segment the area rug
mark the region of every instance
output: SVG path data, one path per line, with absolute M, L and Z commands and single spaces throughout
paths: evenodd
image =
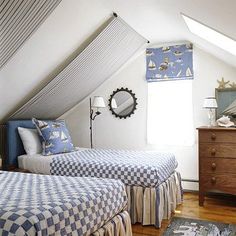
M 200 220 L 186 218 L 174 217 L 171 221 L 170 225 L 167 228 L 163 234 L 163 236 L 236 236 L 236 225 L 234 224 L 228 224 L 215 222 Z

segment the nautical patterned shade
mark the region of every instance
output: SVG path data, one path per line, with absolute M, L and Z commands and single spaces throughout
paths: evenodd
M 179 45 L 164 47 L 156 48 L 146 48 L 146 78 L 148 82 L 174 80 L 193 79 L 193 67 L 192 44 L 185 44 Z

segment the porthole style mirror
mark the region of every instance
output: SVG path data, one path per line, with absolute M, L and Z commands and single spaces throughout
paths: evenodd
M 121 119 L 123 118 L 125 119 L 133 114 L 136 109 L 137 105 L 137 99 L 132 91 L 127 88 L 123 88 L 122 86 L 122 88 L 115 90 L 110 96 L 109 103 L 109 107 L 113 115 L 116 115 L 114 116 Z

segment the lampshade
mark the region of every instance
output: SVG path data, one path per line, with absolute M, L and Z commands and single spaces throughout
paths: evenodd
M 215 97 L 208 97 L 204 99 L 203 108 L 210 108 L 208 109 L 217 108 L 218 107 Z
M 106 107 L 105 104 L 103 97 L 99 96 L 95 96 L 93 100 L 93 105 L 92 106 L 96 108 L 105 108 Z
M 112 98 L 111 102 L 111 106 L 114 110 L 115 109 L 117 108 L 117 104 L 115 99 L 113 98 Z

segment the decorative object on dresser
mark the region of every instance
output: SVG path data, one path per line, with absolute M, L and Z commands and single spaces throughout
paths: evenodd
M 207 192 L 218 192 L 236 195 L 236 128 L 211 127 L 198 127 L 199 141 L 199 205 L 203 206 L 204 202 L 204 198 Z
M 217 80 L 218 84 L 219 84 L 218 87 L 219 91 L 221 88 L 222 90 L 225 89 L 230 89 L 228 88 L 236 89 L 236 84 L 233 80 L 233 82 L 229 81 L 224 81 L 224 80 L 223 76 L 221 80 Z
M 218 107 L 216 110 L 216 117 L 217 119 L 224 115 L 230 116 L 231 117 L 233 121 L 236 117 L 236 88 L 226 88 L 222 89 L 216 88 L 215 91 L 215 96 L 217 101 Z
M 100 113 L 99 108 L 104 108 L 106 107 L 105 104 L 103 97 L 99 96 L 95 96 L 93 100 L 93 104 L 92 101 L 91 97 L 90 99 L 90 144 L 92 149 L 93 147 L 93 122 L 97 116 L 101 114 L 101 111 Z M 96 108 L 97 110 L 94 115 L 94 110 L 91 108 Z
M 109 108 L 113 115 L 121 119 L 123 118 L 125 119 L 133 114 L 136 109 L 137 105 L 137 99 L 132 91 L 127 88 L 122 88 L 116 90 L 110 95 L 109 104 Z
M 218 89 L 225 89 L 228 83 L 229 85 L 230 81 L 224 81 L 224 80 L 223 76 L 221 80 L 217 80 L 217 81 L 219 85 L 218 84 Z
M 203 109 L 204 108 L 208 109 L 208 111 L 209 125 L 207 126 L 214 126 L 215 124 L 215 109 L 218 107 L 217 104 L 215 97 L 208 97 L 204 99 Z
M 227 127 L 225 128 L 229 127 L 234 126 L 234 122 L 230 121 L 230 118 L 228 116 L 224 116 L 224 115 L 216 121 L 217 125 L 223 127 Z

